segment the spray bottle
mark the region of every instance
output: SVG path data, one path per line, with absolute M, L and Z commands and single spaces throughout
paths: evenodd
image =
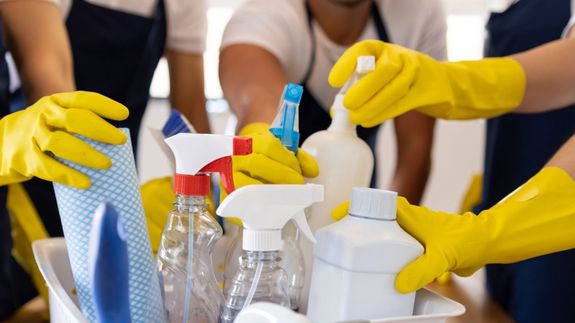
M 311 241 L 315 241 L 306 220 L 304 209 L 312 204 L 323 200 L 323 185 L 255 185 L 242 187 L 228 196 L 219 206 L 217 214 L 223 217 L 239 217 L 243 222 L 243 260 L 227 292 L 220 319 L 221 323 L 231 323 L 242 309 L 255 302 L 268 302 L 278 304 L 290 308 L 290 303 L 287 276 L 281 265 L 280 252 L 283 248 L 282 229 L 290 219 L 294 220 L 303 234 L 307 236 Z
M 177 200 L 175 204 L 176 209 L 170 212 L 158 254 L 158 270 L 163 290 L 164 301 L 169 321 L 173 323 L 214 323 L 218 321 L 219 309 L 223 300 L 223 295 L 219 288 L 214 274 L 211 256 L 215 242 L 222 236 L 222 228 L 207 210 L 207 199 L 210 189 L 210 173 L 220 173 L 224 188 L 230 193 L 233 189 L 231 156 L 251 154 L 251 139 L 219 135 L 181 133 L 164 140 L 173 152 L 176 160 L 175 189 Z
M 284 88 L 277 114 L 269 130 L 289 150 L 297 155 L 299 144 L 299 114 L 298 109 L 303 93 L 303 87 L 297 84 L 292 83 L 288 83 Z M 291 310 L 299 311 L 301 291 L 304 285 L 306 275 L 303 258 L 303 254 L 299 245 L 298 241 L 301 235 L 293 223 L 289 222 L 284 228 L 282 232 L 282 236 L 284 243 L 281 253 L 282 265 L 288 277 L 288 286 L 290 297 Z M 238 230 L 228 249 L 225 262 L 224 271 L 224 292 L 227 292 L 236 271 L 243 260 L 241 256 L 242 247 L 241 249 L 242 230 Z M 307 274 L 310 275 L 310 270 Z
M 308 179 L 308 183 L 325 184 L 325 201 L 312 206 L 308 220 L 313 232 L 324 226 L 334 222 L 331 218 L 331 212 L 333 208 L 349 199 L 353 187 L 365 187 L 369 186 L 374 164 L 373 154 L 369 146 L 357 136 L 356 126 L 350 123 L 348 110 L 343 106 L 343 98 L 348 89 L 364 75 L 375 69 L 375 58 L 371 56 L 360 56 L 358 60 L 355 72 L 336 96 L 332 108 L 332 122 L 327 130 L 318 132 L 312 135 L 302 144 L 302 148 L 312 155 L 316 160 L 320 169 L 319 177 Z M 300 243 L 303 253 L 306 273 L 311 273 L 313 262 L 313 245 L 303 238 Z M 301 296 L 301 313 L 306 313 L 311 275 L 307 274 Z

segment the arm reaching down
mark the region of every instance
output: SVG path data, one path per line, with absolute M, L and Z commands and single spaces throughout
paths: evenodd
M 412 205 L 403 198 L 398 199 L 398 221 L 402 227 L 425 246 L 425 254 L 406 266 L 397 277 L 396 288 L 401 292 L 409 292 L 420 288 L 449 270 L 464 276 L 469 275 L 486 264 L 511 263 L 547 254 L 575 248 L 575 165 L 575 135 L 567 142 L 541 171 L 495 206 L 476 215 L 469 212 L 462 215 L 450 214 Z

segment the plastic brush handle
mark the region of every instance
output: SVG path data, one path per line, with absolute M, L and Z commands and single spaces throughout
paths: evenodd
M 131 322 L 129 301 L 128 258 L 128 249 L 123 224 L 117 212 L 110 203 L 103 203 L 96 211 L 93 218 L 89 249 L 89 266 L 93 299 L 98 323 Z

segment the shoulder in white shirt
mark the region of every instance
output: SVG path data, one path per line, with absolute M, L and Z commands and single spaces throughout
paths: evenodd
M 251 44 L 265 49 L 277 57 L 286 72 L 289 82 L 302 82 L 311 61 L 311 38 L 305 11 L 305 0 L 247 0 L 234 14 L 225 30 L 222 42 L 222 48 L 237 44 Z M 391 42 L 426 53 L 439 60 L 446 60 L 446 20 L 440 0 L 377 0 L 378 7 L 383 18 Z M 316 51 L 315 64 L 307 84 L 308 89 L 327 110 L 337 91 L 329 86 L 327 79 L 331 67 L 346 48 L 331 41 L 318 25 L 314 23 L 314 33 L 316 41 Z M 378 38 L 374 22 L 370 21 L 357 41 Z
M 180 52 L 191 53 L 203 53 L 205 49 L 207 26 L 207 0 L 163 0 L 166 8 L 167 26 L 167 48 Z M 136 15 L 146 17 L 151 17 L 157 8 L 158 0 L 82 0 L 95 5 Z M 53 3 L 58 6 L 64 20 L 67 18 L 74 0 L 45 0 Z
M 572 28 L 575 26 L 575 0 L 571 0 L 571 17 L 570 21 L 565 29 L 563 33 L 563 38 L 567 37 Z

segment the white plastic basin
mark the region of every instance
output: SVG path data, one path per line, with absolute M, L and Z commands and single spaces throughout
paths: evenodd
M 66 323 L 88 323 L 79 308 L 78 301 L 74 293 L 74 282 L 71 270 L 64 238 L 51 238 L 34 242 L 33 249 L 36 261 L 49 289 L 50 314 L 51 322 Z M 426 289 L 422 289 L 416 293 L 414 316 L 389 318 L 376 320 L 366 321 L 357 320 L 356 323 L 399 323 L 403 322 L 442 323 L 449 317 L 459 316 L 465 312 L 464 306 L 447 298 Z

